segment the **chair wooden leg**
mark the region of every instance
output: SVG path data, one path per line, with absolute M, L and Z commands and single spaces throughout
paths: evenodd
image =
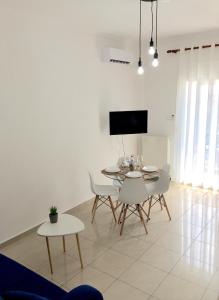
M 121 218 L 124 211 L 125 205 L 126 204 L 122 204 L 122 206 L 119 216 L 118 220 L 118 224 L 122 223 L 121 222 Z
M 121 223 L 120 237 L 122 235 L 125 221 L 126 217 L 126 215 L 129 205 L 127 204 L 124 209 L 123 216 L 122 225 Z
M 99 198 L 100 197 L 96 196 L 94 205 L 93 210 L 92 219 L 91 223 L 93 224 L 95 216 L 96 210 L 97 210 L 97 206 L 99 199 Z
M 147 228 L 143 217 L 141 209 L 139 204 L 135 205 L 137 206 L 137 209 L 141 220 L 145 229 L 146 234 L 148 234 Z
M 150 216 L 150 212 L 151 210 L 153 197 L 151 196 L 149 200 L 149 204 L 148 213 L 148 219 Z
M 139 216 L 141 223 L 142 221 L 142 220 L 141 216 L 139 212 L 139 205 L 137 203 L 135 206 Z
M 140 208 L 142 212 L 146 217 L 147 219 L 147 223 L 150 219 L 148 215 L 144 209 L 142 205 L 140 205 Z
M 115 211 L 110 195 L 108 198 L 111 208 L 114 218 L 114 219 L 117 224 L 116 214 L 115 216 Z
M 114 209 L 115 211 L 123 204 L 117 200 L 116 203 L 116 207 Z
M 162 199 L 161 195 L 158 195 L 159 199 L 159 201 L 158 199 L 161 209 L 162 210 L 163 210 Z
M 143 202 L 142 207 L 144 207 L 146 203 L 150 201 L 150 197 L 149 197 Z
M 161 196 L 163 200 L 164 206 L 166 209 L 169 219 L 170 222 L 171 220 L 171 218 L 169 210 L 167 205 L 166 202 L 164 195 L 162 193 L 162 196 Z
M 96 201 L 98 197 L 97 195 L 94 200 L 93 206 L 92 209 L 92 215 L 93 213 Z

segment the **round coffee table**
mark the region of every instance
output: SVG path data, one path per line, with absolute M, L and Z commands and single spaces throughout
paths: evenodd
M 81 266 L 83 269 L 83 265 L 81 252 L 79 238 L 79 232 L 84 231 L 85 227 L 82 221 L 76 217 L 68 214 L 60 214 L 58 218 L 58 222 L 54 224 L 47 222 L 43 223 L 38 229 L 37 234 L 46 238 L 46 242 L 47 246 L 49 260 L 51 273 L 53 273 L 53 269 L 52 264 L 50 248 L 49 243 L 49 237 L 55 237 L 62 236 L 63 242 L 63 248 L 64 252 L 66 251 L 65 242 L 65 236 L 75 234 L 76 238 L 79 255 Z

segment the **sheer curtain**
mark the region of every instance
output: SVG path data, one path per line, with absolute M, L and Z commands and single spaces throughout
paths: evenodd
M 188 51 L 182 51 L 180 54 L 180 64 L 177 99 L 176 118 L 175 147 L 174 163 L 175 177 L 178 182 L 200 186 L 207 188 L 219 189 L 219 48 L 214 47 Z

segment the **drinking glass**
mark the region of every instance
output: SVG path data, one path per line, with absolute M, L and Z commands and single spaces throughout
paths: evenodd
M 141 162 L 139 154 L 138 156 L 137 154 L 135 162 L 136 170 L 140 170 L 141 168 Z
M 139 163 L 141 169 L 144 165 L 144 162 L 143 155 L 139 155 Z

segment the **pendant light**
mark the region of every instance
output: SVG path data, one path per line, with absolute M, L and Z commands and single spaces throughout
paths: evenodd
M 158 34 L 157 36 L 158 26 L 158 0 L 156 0 L 156 49 L 154 54 L 154 58 L 152 64 L 153 67 L 157 67 L 159 66 L 158 53 L 158 36 L 157 38 Z
M 151 30 L 151 37 L 149 47 L 148 53 L 149 55 L 153 55 L 155 54 L 154 41 L 153 41 L 154 21 L 153 6 L 153 1 L 151 1 L 151 19 L 152 23 Z
M 159 66 L 158 43 L 158 0 L 140 0 L 140 13 L 139 32 L 139 51 L 138 70 L 138 74 L 140 75 L 144 74 L 144 70 L 142 62 L 142 55 L 141 57 L 142 51 L 141 53 L 142 47 L 142 4 L 141 2 L 143 1 L 147 3 L 149 2 L 151 5 L 151 21 L 152 21 L 150 42 L 148 51 L 149 55 L 153 56 L 152 66 L 156 68 L 157 67 Z M 154 21 L 154 2 L 156 2 L 156 14 L 155 23 Z M 155 44 L 154 41 L 154 25 L 156 26 L 155 31 Z
M 143 75 L 144 74 L 144 70 L 142 62 L 141 53 L 141 29 L 142 23 L 141 25 L 142 14 L 141 9 L 142 11 L 142 5 L 141 7 L 142 3 L 141 4 L 142 0 L 140 0 L 140 15 L 139 30 L 139 56 L 138 67 L 138 71 L 137 71 L 139 75 Z

